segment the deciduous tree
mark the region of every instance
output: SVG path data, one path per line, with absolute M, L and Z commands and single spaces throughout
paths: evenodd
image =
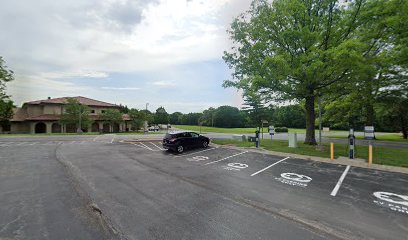
M 92 121 L 89 117 L 90 110 L 88 106 L 78 103 L 80 102 L 73 98 L 69 98 L 67 99 L 67 103 L 65 106 L 65 112 L 62 114 L 60 122 L 63 124 L 75 124 L 78 132 L 82 132 L 82 129 L 87 129 L 90 124 L 91 126 L 92 122 Z
M 229 52 L 224 52 L 224 59 L 233 71 L 233 79 L 224 82 L 223 86 L 257 90 L 264 94 L 270 99 L 277 101 L 288 100 L 304 101 L 306 113 L 306 132 L 305 143 L 315 145 L 315 102 L 317 97 L 323 93 L 328 92 L 336 85 L 344 85 L 350 80 L 350 76 L 360 67 L 363 61 L 363 51 L 362 44 L 356 37 L 356 30 L 359 26 L 364 0 L 345 1 L 327 0 L 275 0 L 270 3 L 265 0 L 257 0 L 252 2 L 250 10 L 236 18 L 231 25 L 230 34 L 234 44 Z

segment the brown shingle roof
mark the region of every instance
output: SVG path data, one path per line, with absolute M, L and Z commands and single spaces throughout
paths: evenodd
M 26 109 L 22 108 L 14 108 L 13 110 L 14 114 L 12 119 L 9 121 L 24 121 L 28 116 Z
M 40 115 L 26 118 L 25 120 L 40 121 L 55 121 L 60 120 L 61 115 L 47 114 L 42 114 L 44 115 Z
M 76 96 L 78 97 L 65 97 L 57 98 L 42 100 L 27 102 L 24 104 L 30 104 L 34 105 L 43 104 L 66 104 L 68 99 L 71 98 L 75 99 L 80 103 L 84 105 L 91 106 L 110 107 L 120 107 L 117 105 L 100 101 L 84 97 L 80 96 Z

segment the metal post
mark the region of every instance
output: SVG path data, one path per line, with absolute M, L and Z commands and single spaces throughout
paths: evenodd
M 322 123 L 321 116 L 322 118 L 321 111 L 321 95 L 319 95 L 318 103 L 319 117 L 319 148 L 321 151 L 322 147 Z
M 147 110 L 148 106 L 149 103 L 146 103 L 145 113 L 144 128 L 144 132 L 147 132 L 147 112 L 148 108 Z
M 372 164 L 373 156 L 373 152 L 371 142 L 370 140 L 369 145 L 369 151 L 368 164 L 371 165 Z
M 332 143 L 330 143 L 330 152 L 331 160 L 334 160 L 334 144 Z

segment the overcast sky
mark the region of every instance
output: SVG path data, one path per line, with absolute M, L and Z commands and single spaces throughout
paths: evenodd
M 223 80 L 230 78 L 230 71 L 222 59 L 223 51 L 229 49 L 231 44 L 226 31 L 234 17 L 249 8 L 250 0 L 70 0 L 63 1 L 47 0 L 28 1 L 24 0 L 3 0 L 0 9 L 0 52 L 9 68 L 15 72 L 15 81 L 8 84 L 7 91 L 18 106 L 27 101 L 66 96 L 82 96 L 118 104 L 119 103 L 140 109 L 149 103 L 149 110 L 153 111 L 162 105 L 169 113 L 180 111 L 185 113 L 202 111 L 207 108 L 225 105 L 241 106 L 242 100 L 236 89 L 225 89 L 221 87 Z

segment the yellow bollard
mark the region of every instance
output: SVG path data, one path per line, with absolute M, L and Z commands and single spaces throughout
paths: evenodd
M 332 143 L 330 143 L 330 153 L 331 153 L 330 157 L 331 155 L 330 159 L 333 160 L 334 160 L 334 144 Z
M 370 143 L 369 147 L 368 151 L 369 149 L 368 158 L 368 164 L 371 165 L 372 163 L 373 156 L 372 153 L 372 146 Z

